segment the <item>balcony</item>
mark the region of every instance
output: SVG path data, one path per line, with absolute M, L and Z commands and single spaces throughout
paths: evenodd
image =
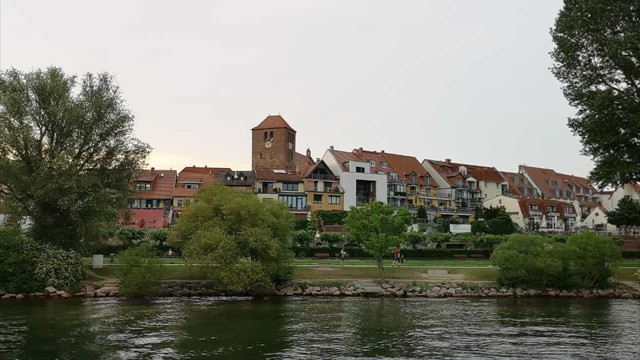
M 339 179 L 339 177 L 331 175 L 325 174 L 311 174 L 306 178 L 309 179 L 317 180 L 330 181 L 338 181 Z
M 389 191 L 389 197 L 399 197 L 403 198 L 406 197 L 407 193 L 405 192 Z
M 374 197 L 356 197 L 356 206 L 362 206 L 368 203 L 371 203 L 376 201 L 376 198 Z
M 542 216 L 542 212 L 538 209 L 529 209 L 530 216 Z
M 559 212 L 555 211 L 548 211 L 547 214 L 547 216 L 556 217 L 560 216 Z
M 327 193 L 344 193 L 344 191 L 339 185 L 335 187 L 325 188 L 317 188 L 313 186 L 305 186 L 305 192 Z

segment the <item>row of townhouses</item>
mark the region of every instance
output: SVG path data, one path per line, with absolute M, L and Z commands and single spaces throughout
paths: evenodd
M 405 207 L 416 213 L 418 208 L 423 207 L 427 214 L 426 222 L 432 224 L 445 219 L 455 219 L 463 224 L 472 221 L 477 207 L 504 207 L 519 227 L 526 229 L 549 231 L 569 231 L 584 228 L 607 231 L 615 230 L 606 220 L 607 211 L 614 209 L 620 198 L 627 196 L 640 201 L 640 184 L 630 184 L 615 191 L 598 191 L 585 178 L 559 173 L 553 170 L 522 165 L 517 172 L 500 171 L 491 166 L 456 163 L 450 159 L 440 160 L 424 159 L 421 163 L 416 157 L 360 148 L 344 151 L 329 147 L 321 158 L 312 158 L 309 148 L 304 155 L 296 151 L 297 132 L 279 115 L 270 115 L 252 130 L 252 166 L 247 171 L 216 167 L 185 167 L 182 171 L 150 169 L 140 171 L 135 180 L 135 192 L 129 201 L 126 222 L 139 227 L 161 228 L 169 226 L 192 201 L 198 190 L 216 183 L 241 191 L 253 192 L 264 201 L 278 201 L 284 203 L 299 218 L 306 218 L 313 212 L 320 210 L 347 210 L 370 202 L 379 201 L 395 207 Z

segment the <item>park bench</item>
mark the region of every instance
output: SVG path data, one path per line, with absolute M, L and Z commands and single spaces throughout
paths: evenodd
M 472 254 L 471 253 L 470 258 L 479 259 L 485 259 L 486 257 L 482 254 Z
M 467 255 L 465 254 L 453 254 L 453 258 L 458 259 L 466 259 L 467 257 Z
M 327 259 L 331 256 L 330 255 L 329 253 L 316 253 L 314 254 L 315 258 L 320 259 Z

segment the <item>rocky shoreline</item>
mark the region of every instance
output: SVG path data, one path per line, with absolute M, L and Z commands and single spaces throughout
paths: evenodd
M 607 289 L 593 289 L 569 290 L 548 289 L 542 290 L 500 287 L 496 285 L 460 283 L 428 283 L 418 284 L 414 283 L 388 282 L 380 285 L 371 281 L 354 281 L 346 283 L 316 284 L 302 282 L 280 287 L 272 291 L 255 294 L 233 293 L 216 288 L 213 283 L 206 281 L 162 281 L 157 296 L 162 297 L 215 296 L 284 296 L 345 297 L 354 296 L 376 298 L 445 298 L 454 297 L 477 298 L 539 297 L 582 298 L 605 298 L 640 299 L 640 292 L 635 289 L 622 285 Z M 86 298 L 121 297 L 118 281 L 114 279 L 95 284 L 87 284 L 81 292 L 70 294 L 62 290 L 58 290 L 52 287 L 48 287 L 41 292 L 25 294 L 13 294 L 0 290 L 0 299 L 7 299 L 58 298 L 62 299 L 82 297 Z

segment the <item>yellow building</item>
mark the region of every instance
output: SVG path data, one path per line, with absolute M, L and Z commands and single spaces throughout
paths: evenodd
M 340 184 L 340 180 L 330 169 L 325 162 L 321 160 L 309 169 L 304 179 L 304 188 L 307 195 L 307 202 L 311 211 L 314 212 L 320 210 L 326 211 L 339 210 L 343 210 L 344 192 Z

